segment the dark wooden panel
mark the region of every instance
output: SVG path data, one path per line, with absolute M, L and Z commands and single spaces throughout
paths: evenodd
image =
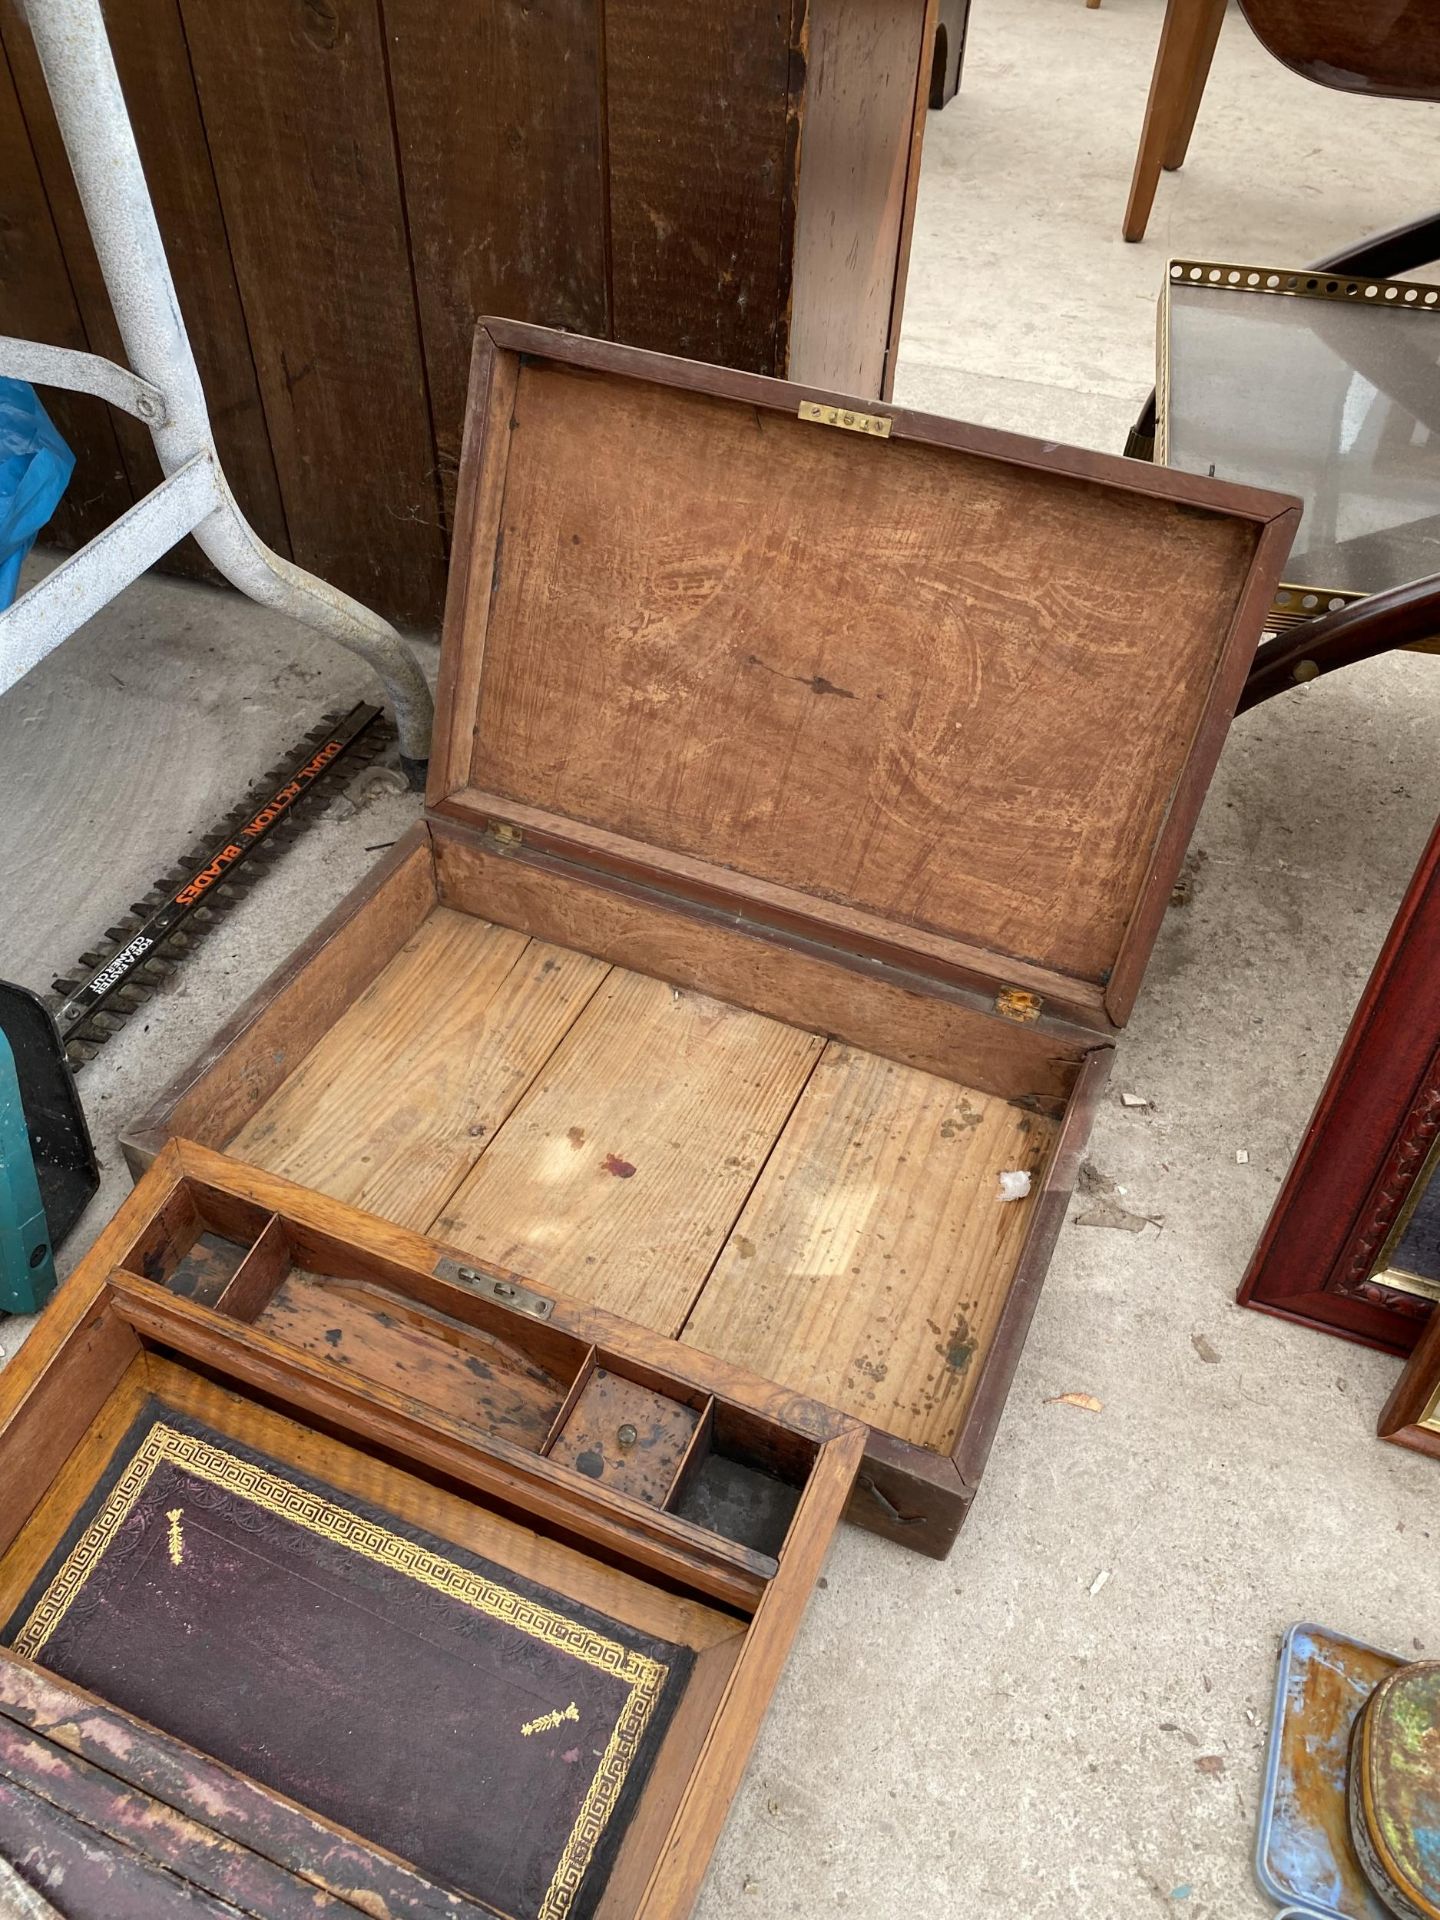
M 597 335 L 609 332 L 599 0 L 540 0 L 457 9 L 443 0 L 386 0 L 384 19 L 435 435 L 448 518 L 452 514 L 471 346 L 477 317 L 498 314 Z
M 923 115 L 931 46 L 925 0 L 810 0 L 807 89 L 803 120 L 788 376 L 800 381 L 868 396 L 887 391 L 890 322 L 899 272 L 908 256 L 914 197 L 911 190 L 916 115 Z
M 7 56 L 12 38 L 29 44 L 29 34 L 14 11 L 13 0 L 0 0 L 0 168 L 0 332 L 76 350 L 90 346 L 49 208 Z M 90 538 L 131 504 L 132 495 L 106 407 L 99 400 L 47 390 L 42 397 L 55 424 L 77 455 L 77 464 L 67 494 L 45 535 L 59 545 L 75 546 Z
M 783 372 L 788 312 L 799 87 L 804 73 L 799 46 L 804 0 L 717 0 L 685 11 L 682 32 L 671 0 L 606 0 L 605 24 L 615 336 L 629 344 L 760 372 Z
M 479 1920 L 478 1910 L 456 1894 L 433 1886 L 402 1864 L 349 1837 L 202 1754 L 7 1654 L 0 1658 L 0 1725 L 24 1726 L 101 1774 L 151 1797 L 166 1816 L 202 1823 L 217 1844 L 228 1842 L 306 1881 L 317 1917 L 325 1912 L 327 1893 L 389 1920 Z
M 296 560 L 392 616 L 429 621 L 438 616 L 443 594 L 443 559 L 437 479 L 376 0 L 252 0 L 242 9 L 182 0 L 182 13 Z
M 237 497 L 263 539 L 286 554 L 289 548 L 268 436 L 176 0 L 112 0 L 105 19 L 180 303 L 209 402 L 218 449 Z M 3 29 L 44 183 L 91 349 L 123 363 L 126 357 L 31 37 L 10 0 L 4 0 Z M 137 497 L 157 484 L 161 473 L 147 428 L 121 412 L 110 416 L 131 490 Z M 170 556 L 169 569 L 215 577 L 194 542 L 188 540 Z
M 184 318 L 205 389 L 216 445 L 236 499 L 262 539 L 288 557 L 290 545 L 263 404 L 177 0 L 109 0 L 105 19 Z

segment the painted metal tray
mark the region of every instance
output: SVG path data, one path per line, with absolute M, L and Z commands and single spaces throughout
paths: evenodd
M 1299 1623 L 1287 1633 L 1280 1652 L 1256 1851 L 1256 1877 L 1263 1892 L 1285 1910 L 1276 1920 L 1394 1920 L 1367 1884 L 1349 1840 L 1347 1801 L 1348 1748 L 1353 1721 L 1375 1687 L 1405 1661 L 1310 1623 Z

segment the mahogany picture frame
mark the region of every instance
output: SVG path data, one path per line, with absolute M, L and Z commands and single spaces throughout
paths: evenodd
M 1440 1316 L 1432 1316 L 1381 1414 L 1376 1428 L 1380 1438 L 1440 1460 L 1440 1410 L 1436 1404 L 1440 1399 Z
M 1416 1349 L 1432 1320 L 1432 1301 L 1385 1284 L 1375 1270 L 1440 1133 L 1440 827 L 1438 822 L 1403 899 L 1237 1295 L 1240 1304 L 1403 1356 Z

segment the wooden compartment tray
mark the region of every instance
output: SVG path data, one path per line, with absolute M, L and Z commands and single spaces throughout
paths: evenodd
M 1277 497 L 789 386 L 497 321 L 478 332 L 427 817 L 162 1098 L 125 1145 L 138 1167 L 174 1134 L 201 1141 L 411 1228 L 845 1410 L 871 1429 L 853 1517 L 923 1552 L 945 1554 L 973 1494 L 1063 1214 L 1119 1025 L 1127 1016 L 1287 549 L 1297 510 Z M 999 1173 L 1029 1173 L 1029 1197 L 1002 1202 Z
M 499 1915 L 514 1920 L 682 1916 L 689 1908 L 860 1459 L 864 1429 L 844 1416 L 575 1302 L 537 1298 L 512 1275 L 470 1267 L 437 1244 L 185 1142 L 167 1146 L 0 1380 L 0 1770 L 49 1809 L 33 1868 L 113 1829 L 100 1815 L 131 1795 L 142 1836 L 154 1819 L 215 1825 L 219 1794 L 198 1790 L 194 1768 L 217 1762 L 248 1782 L 246 1804 L 304 1810 L 262 1846 L 252 1820 L 217 1831 L 300 1879 L 316 1913 Z M 34 1752 L 18 1774 L 5 1761 L 10 1695 L 38 1668 L 103 1714 L 129 1716 L 199 1758 L 115 1773 L 139 1735 L 95 1742 L 55 1735 L 72 1759 Z M 277 1916 L 310 1911 L 287 1880 L 241 1911 Z M 185 1854 L 210 1894 L 216 1864 L 203 1846 Z M 160 1887 L 178 1863 L 155 1852 Z M 118 1910 L 95 1894 L 94 1920 Z

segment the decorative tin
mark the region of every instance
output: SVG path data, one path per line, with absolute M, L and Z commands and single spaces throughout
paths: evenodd
M 1346 1804 L 1348 1751 L 1354 1722 L 1374 1689 L 1402 1665 L 1399 1659 L 1322 1627 L 1301 1622 L 1286 1635 L 1280 1653 L 1256 1850 L 1256 1877 L 1263 1892 L 1297 1920 L 1390 1920 L 1390 1914 L 1371 1888 L 1350 1844 Z
M 1357 1857 L 1386 1910 L 1407 1920 L 1436 1920 L 1440 1915 L 1440 1662 L 1426 1661 L 1401 1668 L 1377 1688 L 1357 1719 L 1353 1737 L 1348 1798 L 1351 1835 Z

